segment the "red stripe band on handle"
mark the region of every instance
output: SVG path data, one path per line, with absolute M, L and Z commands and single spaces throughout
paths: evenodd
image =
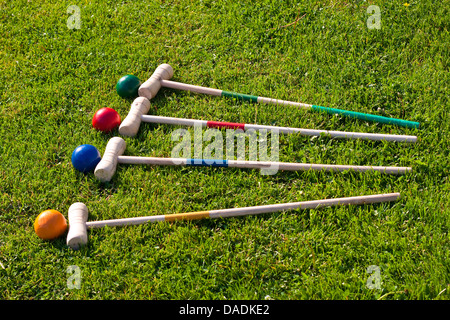
M 212 128 L 217 128 L 236 129 L 240 129 L 245 130 L 245 124 L 241 123 L 222 122 L 218 121 L 207 121 L 207 127 Z

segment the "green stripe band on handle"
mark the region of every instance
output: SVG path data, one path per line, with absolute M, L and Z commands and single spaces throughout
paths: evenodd
M 391 124 L 409 128 L 419 128 L 420 124 L 419 122 L 416 122 L 399 119 L 369 114 L 363 113 L 344 110 L 313 105 L 312 110 L 320 111 L 325 112 L 331 114 L 341 114 L 346 116 L 363 120 L 376 122 L 380 123 Z
M 222 92 L 221 96 L 231 98 L 235 98 L 241 100 L 255 102 L 256 104 L 258 97 L 256 96 L 250 95 L 237 93 L 233 92 L 223 91 Z

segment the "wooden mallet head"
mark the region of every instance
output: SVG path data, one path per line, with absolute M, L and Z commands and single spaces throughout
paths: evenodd
M 118 157 L 124 153 L 126 146 L 126 141 L 119 137 L 112 137 L 108 142 L 106 146 L 105 151 L 102 158 L 95 168 L 94 173 L 97 179 L 103 182 L 109 182 L 115 173 L 118 161 Z
M 70 206 L 68 211 L 69 229 L 66 242 L 68 246 L 75 250 L 77 250 L 88 242 L 87 233 L 87 228 L 86 224 L 88 217 L 88 210 L 85 204 L 80 202 L 76 202 Z
M 172 78 L 173 74 L 173 68 L 168 64 L 160 64 L 156 69 L 150 78 L 146 81 L 139 87 L 138 92 L 139 96 L 145 97 L 150 100 L 155 97 L 161 87 L 161 80 L 168 80 Z
M 142 114 L 143 115 L 147 114 L 150 108 L 150 101 L 145 97 L 139 97 L 134 100 L 132 104 L 129 112 L 125 119 L 122 122 L 119 127 L 119 134 L 126 136 L 135 136 L 138 132 L 140 126 Z

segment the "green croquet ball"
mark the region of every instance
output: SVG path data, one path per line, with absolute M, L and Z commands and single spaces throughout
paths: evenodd
M 124 98 L 132 98 L 138 96 L 138 89 L 140 85 L 140 81 L 136 76 L 132 75 L 126 75 L 122 77 L 121 77 L 117 83 L 116 86 L 116 90 L 119 95 L 120 96 Z

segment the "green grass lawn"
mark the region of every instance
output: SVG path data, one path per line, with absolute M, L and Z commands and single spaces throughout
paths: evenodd
M 1 1 L 0 6 L 0 277 L 0 298 L 9 300 L 54 299 L 352 299 L 450 299 L 450 288 L 449 91 L 449 1 L 243 1 L 232 3 L 221 1 L 73 1 L 56 5 L 48 1 Z M 280 161 L 356 165 L 411 166 L 413 171 L 401 177 L 375 173 L 279 172 L 275 175 L 261 175 L 258 170 L 197 167 L 159 167 L 120 165 L 111 183 L 100 183 L 93 175 L 76 172 L 71 163 L 71 153 L 79 144 L 93 144 L 103 153 L 107 142 L 117 131 L 107 134 L 92 129 L 92 115 L 102 107 L 114 107 L 124 119 L 131 103 L 115 93 L 115 83 L 124 74 L 134 74 L 145 81 L 160 63 L 170 63 L 174 69 L 173 80 L 225 90 L 375 114 L 421 122 L 421 129 L 409 129 L 301 110 L 294 107 L 260 105 L 162 88 L 152 102 L 151 114 L 166 116 L 330 130 L 418 135 L 417 144 L 332 139 L 328 137 L 280 136 Z M 88 206 L 91 220 L 98 220 L 354 196 L 399 191 L 402 199 L 394 203 L 295 211 L 227 219 L 152 224 L 118 228 L 110 227 L 89 231 L 89 245 L 76 252 L 66 246 L 64 237 L 51 242 L 39 240 L 32 227 L 38 213 L 53 208 L 67 216 L 69 205 L 80 200 Z M 126 155 L 168 157 L 177 143 L 170 139 L 174 126 L 142 124 L 137 137 L 127 138 Z M 372 4 L 381 7 L 381 29 L 367 28 L 367 7 Z M 68 29 L 69 5 L 80 7 L 80 29 Z M 376 287 L 368 285 L 375 275 L 371 266 L 376 266 L 381 282 Z M 69 285 L 76 274 L 81 275 L 79 288 Z

